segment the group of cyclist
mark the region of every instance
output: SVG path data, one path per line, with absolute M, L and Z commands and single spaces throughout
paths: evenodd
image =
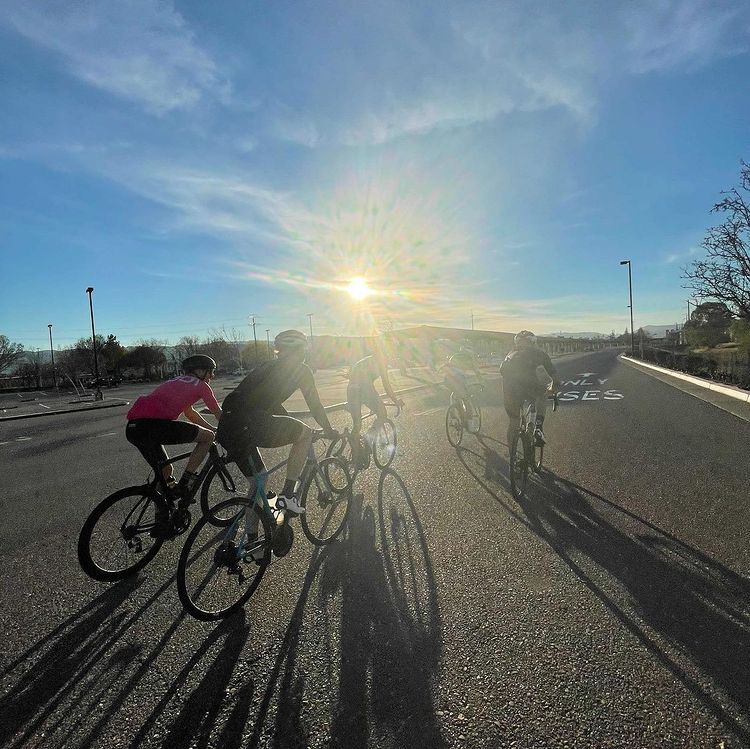
M 322 428 L 327 439 L 337 437 L 320 400 L 312 371 L 305 361 L 308 348 L 306 335 L 298 330 L 285 330 L 274 339 L 275 357 L 255 366 L 219 406 L 210 384 L 216 370 L 216 361 L 204 354 L 189 356 L 182 363 L 183 374 L 160 385 L 149 394 L 138 398 L 127 414 L 126 436 L 156 472 L 162 470 L 168 488 L 178 496 L 189 497 L 198 478 L 198 471 L 215 438 L 227 451 L 228 456 L 248 479 L 266 468 L 258 448 L 275 448 L 291 445 L 284 487 L 276 499 L 276 507 L 294 514 L 305 513 L 297 498 L 297 485 L 313 436 L 313 430 L 303 422 L 290 416 L 282 405 L 297 389 L 302 393 L 312 416 Z M 501 365 L 504 405 L 508 418 L 508 445 L 519 426 L 519 411 L 525 399 L 535 400 L 537 408 L 536 440 L 544 444 L 543 428 L 549 384 L 539 381 L 537 369 L 543 366 L 554 390 L 559 382 L 557 372 L 548 355 L 537 346 L 534 334 L 524 329 L 514 337 L 514 346 Z M 359 445 L 362 419 L 361 409 L 364 404 L 375 413 L 377 422 L 386 419 L 385 406 L 375 388 L 374 382 L 380 377 L 386 393 L 395 403 L 401 405 L 388 377 L 387 358 L 377 345 L 373 354 L 363 357 L 351 367 L 347 392 L 348 408 L 352 417 L 353 444 Z M 478 421 L 472 409 L 468 389 L 467 375 L 475 374 L 481 383 L 483 379 L 472 353 L 462 348 L 447 359 L 442 371 L 446 387 L 466 402 L 469 431 L 478 431 Z M 181 479 L 176 482 L 163 445 L 196 442 Z M 218 421 L 218 427 L 214 427 L 193 408 L 201 400 Z M 182 413 L 188 422 L 178 420 Z

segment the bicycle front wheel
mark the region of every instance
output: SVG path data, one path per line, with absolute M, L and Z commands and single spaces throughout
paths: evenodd
M 524 495 L 527 484 L 530 463 L 526 435 L 519 431 L 516 434 L 510 447 L 509 456 L 510 482 L 513 495 L 517 500 Z
M 231 518 L 218 516 L 215 512 L 215 507 L 229 499 L 237 496 L 247 497 L 249 485 L 248 481 L 239 469 L 235 463 L 215 463 L 210 469 L 201 487 L 201 508 L 203 515 L 213 517 L 216 525 L 228 526 Z
M 163 542 L 163 533 L 169 521 L 169 511 L 166 501 L 146 485 L 125 488 L 105 498 L 89 515 L 80 533 L 78 543 L 78 559 L 83 571 L 95 580 L 108 582 L 120 580 L 134 574 L 147 565 L 158 552 Z
M 386 469 L 392 462 L 396 454 L 397 442 L 397 436 L 394 423 L 390 419 L 386 419 L 381 425 L 375 436 L 375 440 L 373 446 L 373 458 L 377 467 L 381 469 Z
M 446 430 L 448 441 L 455 449 L 460 445 L 463 435 L 464 428 L 463 423 L 463 416 L 462 409 L 453 403 L 448 409 L 446 415 Z
M 320 461 L 317 469 L 311 472 L 311 476 L 302 492 L 300 501 L 306 511 L 300 518 L 303 531 L 310 542 L 316 545 L 324 545 L 329 544 L 338 537 L 345 525 L 349 514 L 351 494 L 351 479 L 347 465 L 342 459 L 332 456 Z
M 177 586 L 179 598 L 186 611 L 199 620 L 210 621 L 227 617 L 243 606 L 256 590 L 271 559 L 273 527 L 260 508 L 246 498 L 234 497 L 216 505 L 213 513 L 200 518 L 190 533 L 182 549 L 177 570 Z M 231 520 L 227 526 L 218 526 L 213 518 L 214 514 Z

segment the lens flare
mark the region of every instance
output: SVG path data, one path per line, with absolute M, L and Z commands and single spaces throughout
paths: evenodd
M 354 277 L 346 288 L 346 290 L 352 298 L 358 301 L 362 301 L 363 300 L 372 293 L 372 291 L 367 284 L 366 278 L 358 277 Z

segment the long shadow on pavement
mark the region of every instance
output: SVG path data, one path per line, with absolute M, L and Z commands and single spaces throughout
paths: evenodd
M 745 655 L 750 651 L 750 583 L 732 570 L 669 533 L 599 495 L 545 471 L 530 482 L 526 496 L 516 503 L 510 496 L 507 479 L 507 461 L 496 452 L 491 456 L 495 466 L 489 479 L 485 464 L 486 454 L 461 447 L 456 452 L 470 476 L 512 516 L 545 542 L 629 632 L 744 744 L 750 744 L 750 663 Z M 597 583 L 604 571 L 607 584 Z M 629 600 L 633 605 L 623 605 L 622 599 Z
M 389 469 L 380 475 L 377 520 L 372 508 L 363 505 L 363 495 L 353 494 L 346 537 L 326 548 L 314 551 L 299 599 L 286 632 L 260 706 L 249 746 L 307 747 L 309 743 L 302 719 L 306 689 L 312 688 L 296 661 L 306 605 L 318 576 L 318 601 L 327 663 L 322 665 L 332 680 L 339 679 L 329 746 L 355 749 L 371 745 L 376 738 L 386 738 L 396 746 L 439 747 L 444 745 L 434 713 L 432 690 L 441 651 L 440 617 L 434 577 L 422 527 L 407 488 L 396 472 Z M 272 697 L 278 690 L 278 706 L 272 730 L 266 723 Z M 376 547 L 376 525 L 380 528 L 382 550 Z M 335 643 L 332 637 L 340 627 L 340 643 Z M 337 625 L 333 618 L 340 607 L 341 622 Z

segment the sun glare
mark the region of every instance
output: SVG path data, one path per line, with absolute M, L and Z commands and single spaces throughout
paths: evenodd
M 347 291 L 353 299 L 360 301 L 364 299 L 372 293 L 372 291 L 367 284 L 366 280 L 361 277 L 354 277 L 346 288 Z

